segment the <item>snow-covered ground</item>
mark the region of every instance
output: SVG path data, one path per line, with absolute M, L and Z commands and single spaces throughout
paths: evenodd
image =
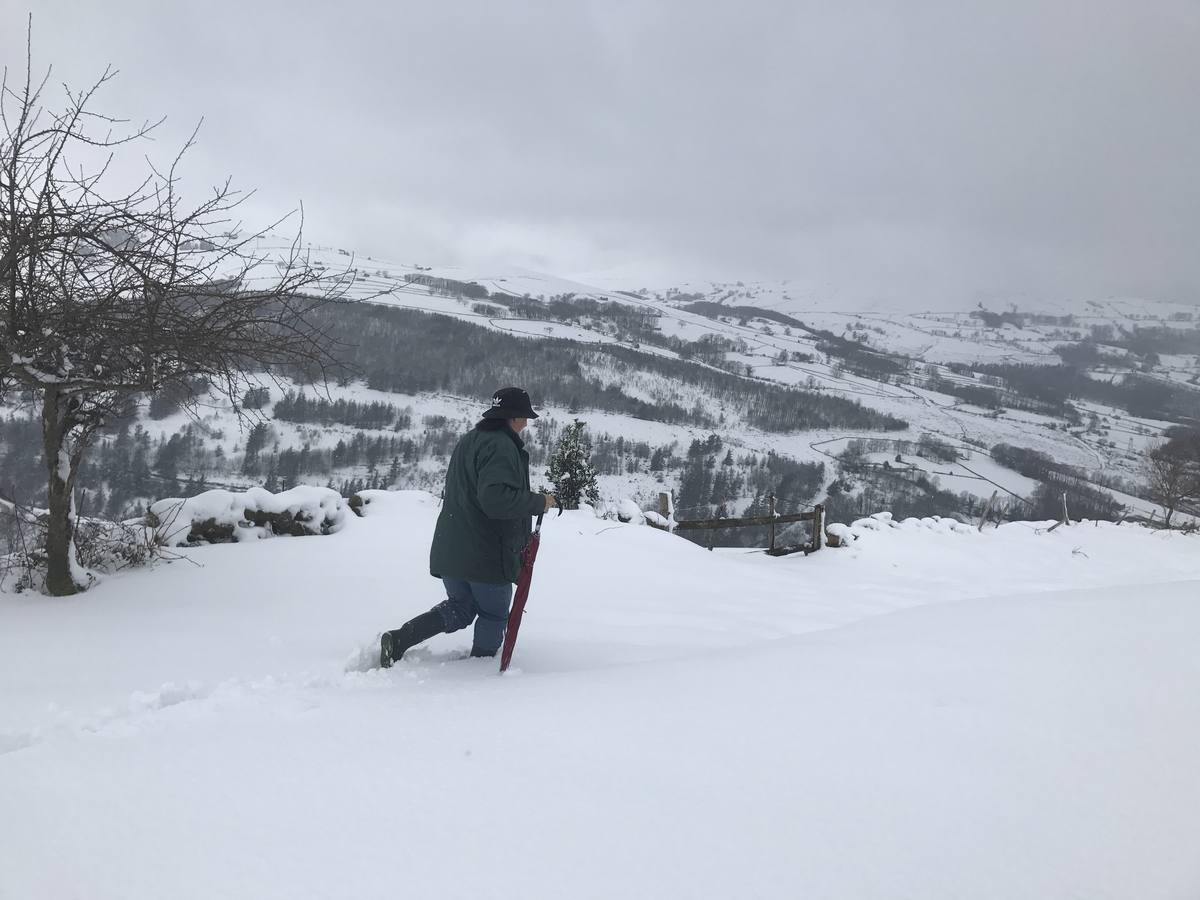
M 742 551 L 709 552 L 665 533 L 574 513 L 548 520 L 513 673 L 499 678 L 493 660 L 462 660 L 469 634 L 444 635 L 390 671 L 369 668 L 375 636 L 439 600 L 439 584 L 424 573 L 436 499 L 414 493 L 381 496 L 336 534 L 202 548 L 171 564 L 109 579 L 76 599 L 0 594 L 0 898 L 526 897 L 1185 898 L 1200 893 L 1199 693 L 1200 537 L 1091 523 L 1051 531 L 1029 522 L 978 531 L 944 521 L 862 524 L 849 547 L 780 560 Z
M 1011 496 L 1029 499 L 1039 482 L 1008 469 L 983 454 L 973 454 L 967 459 L 948 462 L 927 459 L 914 455 L 903 456 L 900 463 L 894 462 L 894 454 L 877 452 L 864 455 L 869 462 L 881 465 L 885 463 L 899 470 L 914 469 L 937 479 L 942 488 L 956 493 L 965 492 L 977 497 L 986 499 L 996 492 L 1006 499 Z M 843 442 L 834 442 L 824 449 L 830 449 Z

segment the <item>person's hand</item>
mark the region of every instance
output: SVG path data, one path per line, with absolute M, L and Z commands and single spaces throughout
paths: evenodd
M 544 493 L 545 501 L 545 506 L 544 511 L 548 511 L 558 505 L 555 496 L 550 493 Z

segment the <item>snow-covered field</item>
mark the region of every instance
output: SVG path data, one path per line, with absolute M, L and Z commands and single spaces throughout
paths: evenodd
M 1011 496 L 1026 498 L 1032 495 L 1038 484 L 1035 480 L 1008 469 L 983 454 L 969 456 L 952 463 L 926 459 L 915 455 L 904 457 L 902 463 L 895 463 L 893 454 L 877 452 L 866 454 L 864 458 L 873 463 L 890 465 L 900 470 L 913 469 L 924 473 L 937 480 L 942 488 L 956 493 L 965 492 L 984 499 L 997 492 L 1006 497 Z M 824 449 L 831 450 L 847 442 L 835 442 Z
M 441 598 L 424 565 L 437 501 L 414 493 L 381 496 L 335 535 L 190 549 L 187 560 L 109 579 L 82 597 L 0 596 L 0 898 L 139 898 L 456 897 L 1188 898 L 1200 894 L 1200 777 L 1194 762 L 1199 739 L 1200 538 L 1101 523 L 1055 529 L 1023 522 L 981 532 L 944 521 L 861 524 L 850 547 L 779 560 L 743 551 L 710 552 L 661 532 L 572 513 L 548 521 L 513 673 L 499 678 L 493 660 L 462 660 L 469 634 L 444 635 L 390 671 L 369 668 L 375 637 Z

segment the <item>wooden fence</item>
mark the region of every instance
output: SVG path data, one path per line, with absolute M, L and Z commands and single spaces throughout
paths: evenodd
M 807 554 L 820 550 L 823 544 L 824 518 L 824 507 L 818 504 L 811 511 L 791 514 L 778 514 L 774 512 L 775 498 L 770 494 L 768 516 L 675 521 L 672 531 L 703 530 L 714 531 L 727 528 L 764 527 L 768 528 L 768 546 L 765 551 L 768 555 L 781 556 L 799 552 Z M 776 546 L 777 527 L 799 522 L 811 522 L 809 540 L 800 544 Z M 665 520 L 670 516 L 669 497 L 665 494 L 660 494 L 660 516 Z M 667 526 L 651 522 L 654 527 L 667 530 Z

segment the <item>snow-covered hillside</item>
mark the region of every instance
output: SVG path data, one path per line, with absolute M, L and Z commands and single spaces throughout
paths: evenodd
M 101 462 L 82 479 L 84 510 L 120 518 L 156 499 L 214 485 L 270 484 L 274 466 L 281 488 L 305 479 L 352 491 L 363 484 L 436 490 L 455 435 L 471 425 L 492 390 L 513 379 L 530 388 L 545 417 L 531 433 L 538 472 L 561 424 L 579 416 L 608 459 L 599 481 L 606 501 L 632 497 L 648 506 L 660 490 L 681 490 L 689 446 L 714 434 L 737 459 L 743 489 L 694 493 L 692 515 L 742 512 L 784 483 L 778 472 L 768 485 L 747 477 L 773 453 L 795 466 L 824 466 L 791 501 L 808 505 L 824 501 L 840 474 L 837 456 L 855 439 L 891 441 L 872 450 L 872 463 L 908 454 L 908 446 L 930 435 L 960 453 L 962 465 L 940 466 L 919 462 L 902 470 L 940 494 L 932 511 L 972 516 L 993 492 L 1027 510 L 1038 483 L 990 457 L 997 444 L 1033 449 L 1114 491 L 1129 514 L 1162 515 L 1141 487 L 1146 453 L 1174 422 L 1200 415 L 1200 356 L 1188 352 L 1147 354 L 1091 343 L 1099 360 L 1079 378 L 1104 396 L 1079 398 L 1061 385 L 1055 403 L 1040 402 L 983 366 L 1058 363 L 1055 348 L 1105 329 L 1176 325 L 1194 330 L 1191 311 L 1179 305 L 1105 301 L 1013 323 L 962 313 L 843 312 L 827 305 L 802 302 L 780 285 L 692 285 L 683 290 L 621 292 L 523 270 L 468 270 L 357 256 L 347 250 L 312 245 L 311 262 L 332 276 L 349 270 L 355 277 L 350 296 L 364 303 L 340 307 L 322 325 L 354 317 L 356 324 L 341 335 L 352 370 L 367 373 L 326 387 L 264 379 L 266 432 L 252 438 L 227 401 L 204 396 L 197 418 L 143 406 L 126 445 L 90 454 Z M 44 488 L 36 421 L 13 394 L 0 401 L 0 437 L 1 489 L 35 504 Z M 395 413 L 387 423 L 306 418 L 278 414 L 286 388 L 342 403 L 382 405 Z M 1187 409 L 1133 413 L 1120 405 L 1119 384 L 1133 375 L 1151 385 L 1170 385 Z M 843 496 L 859 496 L 866 474 L 857 483 L 842 481 Z M 121 443 L 116 423 L 100 442 Z M 867 409 L 862 415 L 846 415 L 850 401 Z M 821 404 L 843 404 L 830 416 Z M 265 240 L 263 254 L 280 250 Z
M 969 436 L 985 447 L 1005 443 L 1036 447 L 1067 463 L 1139 479 L 1143 451 L 1169 423 L 1130 414 L 1107 403 L 1084 403 L 1084 411 L 1105 420 L 1104 427 L 1070 428 L 1060 417 L 1025 413 L 1018 409 L 985 410 L 949 394 L 923 389 L 919 375 L 884 378 L 855 371 L 822 351 L 822 334 L 839 336 L 869 349 L 931 367 L 949 382 L 977 383 L 950 372 L 946 365 L 1002 364 L 1055 365 L 1062 361 L 1054 349 L 1107 333 L 1117 335 L 1151 327 L 1194 332 L 1200 308 L 1189 303 L 1125 298 L 1040 300 L 1026 308 L 1020 324 L 980 317 L 980 310 L 940 311 L 846 310 L 833 300 L 782 282 L 706 282 L 648 289 L 625 280 L 617 290 L 522 270 L 475 270 L 458 267 L 434 267 L 358 258 L 340 249 L 312 246 L 313 258 L 332 272 L 348 267 L 358 275 L 352 293 L 377 303 L 433 312 L 522 337 L 571 339 L 586 344 L 617 345 L 675 358 L 677 352 L 623 335 L 604 320 L 557 321 L 525 318 L 500 306 L 476 303 L 464 296 L 444 296 L 434 288 L 408 279 L 443 279 L 477 285 L 489 292 L 540 299 L 595 300 L 620 305 L 652 317 L 658 334 L 686 341 L 719 340 L 734 348 L 723 359 L 752 377 L 858 401 L 912 424 L 905 440 L 927 432 L 958 443 Z M 1112 365 L 1098 367 L 1098 378 L 1118 380 L 1131 371 L 1160 382 L 1193 389 L 1195 414 L 1200 416 L 1200 353 L 1163 354 L 1152 367 L 1118 347 L 1108 347 Z M 798 435 L 775 449 L 799 459 L 817 459 L 807 447 L 829 435 Z M 730 309 L 728 316 L 706 315 L 686 308 L 699 299 Z M 807 328 L 790 327 L 769 317 L 774 314 L 803 322 Z
M 886 308 L 848 309 L 836 298 L 799 290 L 785 282 L 699 282 L 654 287 L 625 279 L 588 283 L 515 267 L 483 269 L 458 266 L 432 266 L 357 255 L 342 248 L 311 244 L 305 248 L 315 266 L 331 274 L 349 271 L 355 276 L 349 295 L 380 303 L 451 315 L 517 334 L 564 337 L 593 342 L 613 340 L 605 330 L 563 328 L 543 321 L 525 322 L 487 312 L 433 290 L 424 281 L 440 279 L 477 285 L 490 293 L 545 300 L 557 297 L 601 300 L 643 308 L 665 317 L 667 326 L 681 334 L 761 337 L 762 324 L 735 326 L 678 309 L 695 300 L 709 300 L 731 308 L 752 307 L 797 318 L 810 325 L 837 333 L 860 331 L 868 345 L 935 363 L 1012 361 L 1044 364 L 1053 360 L 1054 345 L 1086 337 L 1093 326 L 1124 328 L 1156 326 L 1191 327 L 1200 317 L 1200 307 L 1188 302 L 1126 298 L 1099 299 L 1050 298 L 1025 303 L 1025 312 L 1062 321 L 1029 322 L 1021 326 L 986 324 L 975 310 L 901 310 Z M 261 246 L 265 254 L 284 249 L 269 238 Z M 1197 371 L 1195 358 L 1179 361 L 1193 374 Z M 792 342 L 782 341 L 772 345 L 776 352 Z M 995 311 L 1004 313 L 1009 306 L 1002 303 Z
M 370 668 L 376 635 L 438 601 L 440 585 L 424 573 L 437 500 L 422 493 L 374 495 L 366 516 L 332 535 L 200 548 L 158 569 L 113 577 L 75 599 L 0 594 L 0 898 L 268 898 L 377 896 L 958 898 L 1065 897 L 1184 898 L 1199 890 L 1200 784 L 1193 761 L 1200 734 L 1195 635 L 1200 627 L 1200 538 L 1127 526 L 1017 523 L 979 532 L 947 521 L 862 522 L 848 547 L 779 560 L 740 551 L 708 552 L 668 534 L 573 513 L 548 520 L 513 673 L 498 677 L 494 660 L 463 660 L 469 635 L 441 636 L 390 671 Z

